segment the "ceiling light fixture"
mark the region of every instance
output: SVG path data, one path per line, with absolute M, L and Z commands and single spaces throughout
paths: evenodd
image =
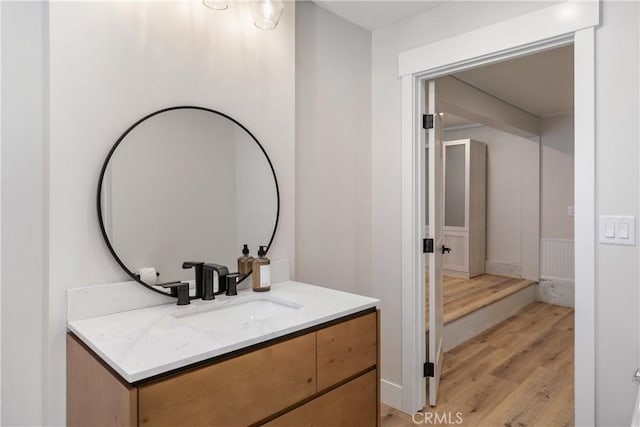
M 282 16 L 285 6 L 283 0 L 255 0 L 251 2 L 251 7 L 255 26 L 260 29 L 265 30 L 272 30 L 276 28 Z M 219 11 L 228 9 L 230 0 L 202 0 L 202 4 L 208 8 Z
M 265 30 L 272 30 L 276 28 L 283 13 L 284 9 L 284 2 L 281 0 L 259 0 L 255 2 L 254 9 L 254 22 L 256 27 Z
M 203 0 L 202 2 L 204 6 L 214 10 L 225 10 L 228 8 L 228 4 L 226 0 Z

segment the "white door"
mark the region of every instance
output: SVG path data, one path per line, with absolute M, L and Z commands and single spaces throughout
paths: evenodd
M 443 281 L 442 273 L 443 255 L 445 250 L 443 236 L 443 150 L 441 121 L 437 105 L 436 81 L 432 80 L 428 82 L 427 114 L 432 120 L 426 119 L 428 156 L 428 209 L 429 223 L 427 239 L 432 239 L 432 251 L 427 254 L 429 270 L 429 344 L 428 348 L 429 394 L 429 403 L 432 407 L 436 405 L 438 389 L 443 361 Z

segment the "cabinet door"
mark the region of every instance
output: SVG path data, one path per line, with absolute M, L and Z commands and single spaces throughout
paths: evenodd
M 316 390 L 316 336 L 311 333 L 215 364 L 140 387 L 139 392 L 139 418 L 141 426 L 245 426 L 257 422 L 314 394 Z
M 363 371 L 375 365 L 377 361 L 377 313 L 372 313 L 317 331 L 317 376 L 318 392 Z
M 67 426 L 72 427 L 104 426 L 125 427 L 137 425 L 137 389 L 123 383 L 117 378 L 91 353 L 80 342 L 75 336 L 67 334 Z
M 444 231 L 445 246 L 451 248 L 451 252 L 444 255 L 443 266 L 446 269 L 464 273 L 468 272 L 468 256 L 469 252 L 468 243 L 469 232 L 464 232 Z
M 271 427 L 324 427 L 328 426 L 335 427 L 372 427 L 377 425 L 377 392 L 376 387 L 377 377 L 376 370 L 367 373 L 281 416 L 265 425 Z

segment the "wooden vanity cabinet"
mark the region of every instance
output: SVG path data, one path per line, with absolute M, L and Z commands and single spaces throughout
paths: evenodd
M 367 311 L 254 347 L 231 357 L 216 358 L 207 363 L 132 385 L 127 383 L 69 332 L 67 343 L 67 425 L 72 426 L 180 426 L 241 426 L 258 425 L 281 426 L 379 426 L 379 311 Z

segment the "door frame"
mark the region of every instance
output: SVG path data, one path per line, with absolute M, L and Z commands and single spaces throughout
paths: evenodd
M 426 382 L 422 375 L 422 366 L 426 358 L 424 264 L 421 251 L 422 227 L 420 196 L 424 183 L 420 181 L 421 162 L 421 90 L 424 81 L 467 69 L 526 55 L 574 43 L 574 105 L 575 149 L 574 157 L 575 237 L 575 425 L 595 425 L 595 260 L 596 228 L 595 197 L 595 28 L 600 22 L 600 9 L 599 0 L 584 2 L 571 0 L 505 21 L 409 50 L 399 55 L 399 75 L 402 81 L 402 345 L 402 412 L 413 413 L 422 409 L 426 402 Z

